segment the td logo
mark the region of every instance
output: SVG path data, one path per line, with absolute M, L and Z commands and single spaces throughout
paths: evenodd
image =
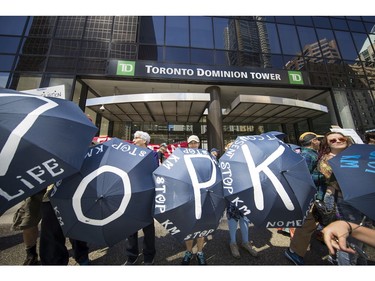
M 288 75 L 290 84 L 304 84 L 302 74 L 300 71 L 288 71 Z
M 135 70 L 135 61 L 118 61 L 117 64 L 117 68 L 116 75 L 130 76 L 134 76 Z

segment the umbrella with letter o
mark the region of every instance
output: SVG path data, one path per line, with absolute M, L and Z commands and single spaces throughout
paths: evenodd
M 153 222 L 153 211 L 155 191 L 152 173 L 158 166 L 157 157 L 152 150 L 134 145 L 114 137 L 109 141 L 91 147 L 79 173 L 63 180 L 61 184 L 51 193 L 50 200 L 56 212 L 65 236 L 71 238 L 99 245 L 112 246 L 142 228 Z
M 299 227 L 302 223 L 313 199 L 316 189 L 304 158 L 294 152 L 284 143 L 279 140 L 257 135 L 255 136 L 243 136 L 237 137 L 233 144 L 219 159 L 219 165 L 221 169 L 223 180 L 224 195 L 231 202 L 236 205 L 243 214 L 247 216 L 254 225 L 265 226 L 269 228 L 290 227 Z
M 375 145 L 361 144 L 353 144 L 328 161 L 332 168 L 334 174 L 337 180 L 343 194 L 343 199 L 355 208 L 371 219 L 375 220 Z
M 93 138 L 98 129 L 74 102 L 56 98 L 50 98 L 23 93 L 8 89 L 0 89 L 0 213 L 15 205 L 24 199 L 44 189 L 50 184 L 58 181 L 79 171 L 84 160 L 84 157 Z
M 216 161 L 212 158 L 207 150 L 186 148 L 177 148 L 153 173 L 155 184 L 155 219 L 174 237 L 180 241 L 188 240 L 199 237 L 204 237 L 213 233 L 218 226 L 226 206 L 226 201 L 223 194 L 221 175 Z

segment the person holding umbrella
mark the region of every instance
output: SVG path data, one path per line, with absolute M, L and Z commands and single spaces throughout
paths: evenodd
M 167 152 L 167 144 L 165 143 L 161 143 L 159 148 L 157 152 L 160 165 L 162 163 L 163 163 L 166 158 L 165 155 L 166 150 Z
M 299 141 L 301 145 L 301 151 L 299 154 L 305 159 L 311 175 L 318 190 L 316 197 L 320 197 L 322 200 L 325 189 L 324 176 L 317 170 L 318 156 L 318 151 L 320 147 L 320 139 L 324 136 L 311 132 L 305 132 L 299 136 Z M 284 253 L 286 257 L 296 265 L 304 265 L 304 257 L 307 251 L 312 235 L 317 227 L 317 223 L 314 218 L 311 208 L 302 226 L 295 229 L 293 237 L 291 237 L 290 246 Z
M 345 220 L 351 223 L 360 224 L 363 219 L 364 215 L 359 211 L 343 200 L 342 192 L 334 174 L 333 173 L 332 168 L 328 161 L 347 148 L 352 144 L 348 138 L 339 132 L 327 132 L 323 138 L 319 152 L 320 154 L 320 158 L 318 164 L 318 169 L 324 176 L 326 180 L 327 188 L 326 192 L 324 196 L 324 201 L 327 207 L 335 208 L 339 219 Z M 339 250 L 336 252 L 338 265 L 356 265 L 359 261 L 356 255 Z M 353 237 L 349 237 L 348 241 L 354 244 L 358 249 L 362 249 L 363 243 Z M 367 264 L 367 260 L 362 262 Z
M 205 240 L 204 237 L 199 237 L 194 240 L 196 240 L 197 250 L 197 254 L 196 254 L 199 266 L 200 265 L 206 265 L 206 259 L 203 250 Z M 189 265 L 191 260 L 193 256 L 192 247 L 193 249 L 194 239 L 190 239 L 192 240 L 187 240 L 185 241 L 186 249 L 183 259 L 181 263 L 183 265 Z M 200 145 L 200 141 L 199 137 L 195 135 L 190 135 L 187 141 L 188 143 L 188 148 L 198 149 Z
M 153 265 L 156 252 L 155 245 L 155 228 L 154 221 L 153 218 L 151 223 L 145 227 L 142 228 L 144 234 L 143 243 L 143 252 L 144 258 L 143 265 Z M 127 237 L 126 254 L 128 258 L 124 265 L 133 265 L 137 263 L 138 258 L 139 254 L 138 239 L 138 231 L 133 234 Z M 135 131 L 134 136 L 133 143 L 138 146 L 146 148 L 150 141 L 150 137 L 148 133 L 141 131 Z M 159 161 L 158 154 L 153 151 L 155 159 L 158 167 Z

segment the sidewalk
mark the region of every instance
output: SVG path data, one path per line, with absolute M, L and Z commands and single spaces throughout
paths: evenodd
M 208 264 L 213 265 L 292 265 L 284 256 L 284 251 L 289 245 L 290 237 L 277 233 L 277 229 L 271 229 L 259 228 L 251 226 L 249 231 L 250 237 L 259 253 L 259 257 L 255 258 L 240 248 L 241 259 L 235 259 L 231 255 L 228 243 L 229 236 L 226 218 L 223 218 L 218 229 L 212 238 L 207 243 L 204 249 Z M 24 248 L 22 242 L 22 233 L 11 231 L 10 228 L 13 214 L 17 206 L 6 212 L 0 219 L 0 265 L 21 265 L 24 258 Z M 158 222 L 155 222 L 156 228 L 156 239 L 157 255 L 155 259 L 155 265 L 179 265 L 183 256 L 185 249 L 184 244 L 179 242 L 164 230 Z M 126 261 L 125 250 L 125 240 L 111 247 L 98 247 L 94 245 L 90 245 L 90 258 L 93 265 L 121 265 Z M 327 254 L 327 249 L 323 243 L 313 238 L 310 251 L 305 255 L 305 263 L 308 265 L 330 265 L 321 259 Z M 70 265 L 76 265 L 74 260 L 70 258 Z M 240 232 L 238 229 L 237 236 L 240 242 Z M 67 241 L 68 249 L 71 249 L 69 242 Z M 141 255 L 139 263 L 144 259 Z M 192 264 L 197 263 L 193 259 Z

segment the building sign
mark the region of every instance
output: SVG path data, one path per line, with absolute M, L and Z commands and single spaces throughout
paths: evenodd
M 293 71 L 273 69 L 263 68 L 241 67 L 206 66 L 171 64 L 163 64 L 154 62 L 111 60 L 108 69 L 108 75 L 115 76 L 123 76 L 139 78 L 166 79 L 174 79 L 187 81 L 190 80 L 195 81 L 218 82 L 256 84 L 309 85 L 307 73 L 300 71 Z
M 35 89 L 27 90 L 22 91 L 22 92 L 32 94 L 41 96 L 48 97 L 58 98 L 65 99 L 65 85 L 57 85 L 59 86 L 54 86 L 43 88 L 39 88 Z

